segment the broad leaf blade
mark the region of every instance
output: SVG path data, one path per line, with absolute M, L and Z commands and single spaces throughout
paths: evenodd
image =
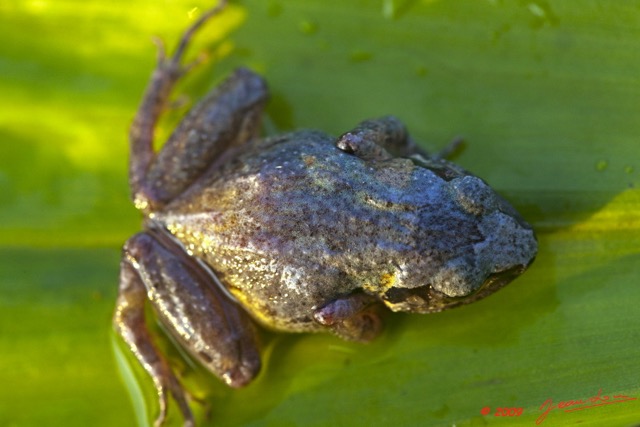
M 204 425 L 534 425 L 543 403 L 585 399 L 598 395 L 639 397 L 637 330 L 640 195 L 638 190 L 640 59 L 640 2 L 592 2 L 414 1 L 251 1 L 235 4 L 198 36 L 190 55 L 206 49 L 212 54 L 178 89 L 196 99 L 237 66 L 248 66 L 264 74 L 273 94 L 265 125 L 270 133 L 308 126 L 339 134 L 365 118 L 391 113 L 401 118 L 424 147 L 436 151 L 458 134 L 468 142 L 455 161 L 482 177 L 512 201 L 538 232 L 541 253 L 529 272 L 496 295 L 464 308 L 430 316 L 390 316 L 386 333 L 368 347 L 346 343 L 330 336 L 265 334 L 265 370 L 255 383 L 243 390 L 231 390 L 185 362 L 170 344 L 163 344 L 179 365 L 186 383 L 211 406 L 212 419 Z M 120 244 L 139 229 L 139 216 L 129 204 L 126 179 L 127 129 L 156 58 L 150 35 L 159 35 L 171 45 L 186 26 L 194 4 L 182 2 L 29 2 L 12 0 L 0 5 L 0 33 L 6 42 L 0 48 L 0 228 L 0 378 L 0 424 L 27 426 L 52 425 L 133 425 L 136 419 L 117 366 L 109 320 L 115 295 Z M 637 399 L 570 412 L 551 411 L 542 425 L 632 425 L 640 415 Z M 133 363 L 132 375 L 152 411 L 154 403 L 151 383 Z M 168 113 L 159 131 L 159 142 L 168 135 L 185 108 Z M 494 415 L 498 408 L 523 408 L 523 415 L 506 419 Z M 181 425 L 174 406 L 171 423 Z M 132 358 L 122 351 L 124 366 Z M 148 410 L 137 403 L 138 414 Z

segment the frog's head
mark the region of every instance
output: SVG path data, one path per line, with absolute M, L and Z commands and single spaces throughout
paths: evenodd
M 533 261 L 537 252 L 537 242 L 531 226 L 524 221 L 512 206 L 491 189 L 483 180 L 471 175 L 463 175 L 450 180 L 447 184 L 459 211 L 463 212 L 475 225 L 481 238 L 469 239 L 467 249 L 445 260 L 427 280 L 427 284 L 398 281 L 382 295 L 382 300 L 392 311 L 403 311 L 419 313 L 436 312 L 473 302 L 491 294 L 504 286 L 524 272 Z

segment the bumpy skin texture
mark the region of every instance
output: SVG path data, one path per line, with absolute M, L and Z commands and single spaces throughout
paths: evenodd
M 532 230 L 514 216 L 511 208 L 500 210 L 506 204 L 483 181 L 471 175 L 463 175 L 448 181 L 409 159 L 395 158 L 367 161 L 336 148 L 334 138 L 319 132 L 303 131 L 244 145 L 240 153 L 226 164 L 202 177 L 192 188 L 155 215 L 155 220 L 164 226 L 196 256 L 201 257 L 253 315 L 266 324 L 282 330 L 297 331 L 319 330 L 324 327 L 313 319 L 314 310 L 337 298 L 360 290 L 384 301 L 386 292 L 405 289 L 438 292 L 457 305 L 480 288 L 489 276 L 515 267 L 528 265 L 537 249 Z M 391 309 L 425 313 L 445 309 L 440 300 L 433 304 L 424 298 L 410 305 L 386 301 Z
M 337 138 L 315 131 L 301 131 L 266 139 L 257 138 L 260 118 L 269 93 L 262 77 L 246 69 L 237 70 L 188 113 L 159 152 L 153 151 L 154 128 L 175 83 L 184 72 L 181 57 L 194 31 L 223 7 L 222 3 L 202 15 L 185 33 L 174 56 L 167 58 L 161 48 L 158 66 L 153 73 L 130 132 L 131 151 L 129 177 L 133 202 L 145 217 L 145 229 L 128 240 L 123 249 L 118 297 L 113 319 L 115 329 L 155 383 L 159 408 L 156 427 L 165 421 L 169 395 L 174 398 L 187 426 L 195 425 L 185 391 L 148 330 L 145 306 L 149 304 L 166 330 L 189 355 L 230 386 L 241 387 L 252 381 L 262 367 L 254 321 L 282 331 L 328 331 L 348 340 L 369 341 L 381 331 L 380 310 L 428 313 L 466 304 L 489 295 L 522 273 L 536 256 L 537 244 L 531 227 L 482 180 L 438 156 L 428 156 L 413 143 L 400 120 L 390 116 L 364 122 Z

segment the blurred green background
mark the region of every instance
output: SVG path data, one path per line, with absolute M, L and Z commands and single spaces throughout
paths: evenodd
M 583 399 L 596 395 L 640 397 L 639 338 L 640 212 L 640 2 L 512 0 L 347 0 L 236 1 L 197 37 L 189 56 L 208 51 L 208 58 L 176 91 L 192 100 L 209 90 L 236 66 L 245 65 L 265 75 L 273 94 L 264 125 L 268 133 L 303 127 L 319 128 L 339 135 L 364 118 L 393 113 L 402 119 L 425 148 L 437 150 L 458 134 L 468 142 L 455 161 L 479 175 L 506 196 L 537 229 L 540 246 L 538 259 L 527 273 L 495 296 L 466 307 L 429 316 L 394 315 L 388 319 L 386 333 L 371 345 L 348 344 L 330 336 L 264 334 L 264 372 L 244 390 L 231 390 L 186 361 L 163 339 L 185 382 L 204 403 L 192 406 L 205 425 L 236 426 L 414 425 L 431 426 L 535 425 L 543 402 Z M 3 0 L 0 4 L 0 201 L 0 426 L 132 426 L 152 420 L 156 411 L 151 382 L 112 335 L 110 318 L 116 291 L 120 246 L 140 225 L 140 218 L 129 202 L 126 175 L 127 129 L 155 61 L 154 34 L 173 45 L 181 31 L 209 2 L 201 1 Z M 552 410 L 542 425 L 629 426 L 640 421 L 639 399 L 570 412 Z M 189 103 L 166 114 L 157 139 L 161 144 Z M 523 408 L 522 416 L 506 418 L 493 415 L 499 407 Z M 181 425 L 175 406 L 171 407 L 170 425 Z

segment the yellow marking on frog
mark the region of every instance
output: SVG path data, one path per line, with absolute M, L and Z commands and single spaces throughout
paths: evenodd
M 368 292 L 373 293 L 377 293 L 378 290 L 377 287 L 372 286 L 371 283 L 365 283 L 363 284 L 362 285 L 362 289 L 363 289 Z
M 251 307 L 251 311 L 247 311 L 252 317 L 263 325 L 269 327 L 277 329 L 278 325 L 273 316 L 268 313 L 261 307 L 257 305 L 254 301 L 250 301 L 248 297 L 247 293 L 240 289 L 232 287 L 228 287 L 228 291 L 237 299 L 241 306 L 246 307 Z
M 313 166 L 316 161 L 316 157 L 315 156 L 307 155 L 303 155 L 302 158 L 303 161 L 307 167 Z
M 136 209 L 143 211 L 147 209 L 149 207 L 149 203 L 147 198 L 139 194 L 137 194 L 133 202 Z
M 172 235 L 179 239 L 183 239 L 185 236 L 184 231 L 184 227 L 182 224 L 178 223 L 169 223 L 168 225 L 167 223 L 167 228 Z
M 396 273 L 384 273 L 381 274 L 377 283 L 367 282 L 363 283 L 361 286 L 365 291 L 376 294 L 380 294 L 384 293 L 395 285 L 397 281 Z
M 384 273 L 386 274 L 382 274 L 380 282 L 385 292 L 394 286 L 397 280 L 396 275 L 392 273 Z

